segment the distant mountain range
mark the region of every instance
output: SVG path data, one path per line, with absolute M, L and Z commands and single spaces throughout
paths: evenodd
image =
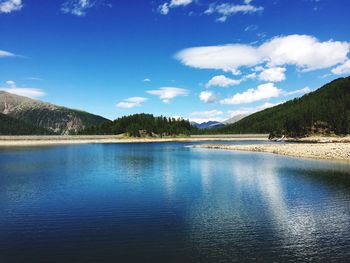
M 207 122 L 199 123 L 195 122 L 191 122 L 191 125 L 198 128 L 199 129 L 210 129 L 217 128 L 225 126 L 226 125 L 220 122 L 214 121 L 209 121 Z
M 329 134 L 333 133 L 341 135 L 350 133 L 350 77 L 336 79 L 315 91 L 307 94 L 300 98 L 294 99 L 271 108 L 266 109 L 248 116 L 237 122 L 215 130 L 216 133 L 269 133 L 277 135 L 302 136 L 313 133 Z
M 224 122 L 212 121 L 202 122 L 204 123 L 191 122 L 191 125 L 198 128 L 199 129 L 215 129 L 224 127 L 226 125 L 235 123 L 249 115 L 247 114 L 241 114 L 232 117 Z
M 84 129 L 93 126 L 99 125 L 109 120 L 105 118 L 79 110 L 75 110 L 40 101 L 25 97 L 5 92 L 0 90 L 0 134 L 60 134 L 64 135 L 69 134 L 75 134 Z

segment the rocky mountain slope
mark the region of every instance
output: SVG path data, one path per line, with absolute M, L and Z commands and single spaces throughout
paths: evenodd
M 109 120 L 100 116 L 94 115 L 83 111 L 75 110 L 59 106 L 25 97 L 1 91 L 0 92 L 0 113 L 4 114 L 10 117 L 33 126 L 36 127 L 45 129 L 57 134 L 74 134 L 88 127 L 99 125 Z

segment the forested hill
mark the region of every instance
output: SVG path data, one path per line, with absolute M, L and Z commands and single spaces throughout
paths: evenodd
M 38 127 L 13 118 L 6 115 L 0 113 L 0 135 L 48 135 L 52 134 L 52 132 L 46 129 Z
M 216 133 L 262 133 L 283 134 L 291 136 L 303 136 L 312 133 L 322 133 L 349 134 L 350 130 L 350 77 L 337 79 L 323 86 L 323 87 L 300 98 L 292 100 L 282 104 L 253 114 L 233 124 L 224 127 L 220 129 L 215 130 Z
M 181 119 L 169 118 L 161 116 L 160 117 L 156 117 L 150 114 L 136 114 L 119 118 L 113 121 L 107 122 L 101 125 L 92 127 L 84 130 L 78 134 L 85 135 L 112 135 L 126 133 L 133 137 L 156 135 L 162 136 L 177 135 L 188 135 L 195 132 L 198 129 L 190 125 L 189 121 Z

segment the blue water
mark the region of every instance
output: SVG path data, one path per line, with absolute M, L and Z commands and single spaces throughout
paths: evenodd
M 196 149 L 183 147 L 192 143 L 156 143 L 152 144 L 115 144 L 76 145 L 30 148 L 0 149 L 0 263 L 23 262 L 349 262 L 350 254 L 350 164 L 293 158 L 261 153 L 235 152 L 220 150 Z

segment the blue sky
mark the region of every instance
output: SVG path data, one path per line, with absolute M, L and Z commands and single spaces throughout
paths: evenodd
M 102 115 L 111 119 L 124 115 L 143 112 L 188 118 L 199 122 L 209 120 L 223 120 L 240 113 L 250 113 L 302 95 L 336 78 L 350 75 L 350 25 L 348 15 L 350 2 L 346 0 L 222 0 L 215 1 L 195 0 L 31 0 L 0 0 L 0 89 L 36 98 L 53 103 Z

